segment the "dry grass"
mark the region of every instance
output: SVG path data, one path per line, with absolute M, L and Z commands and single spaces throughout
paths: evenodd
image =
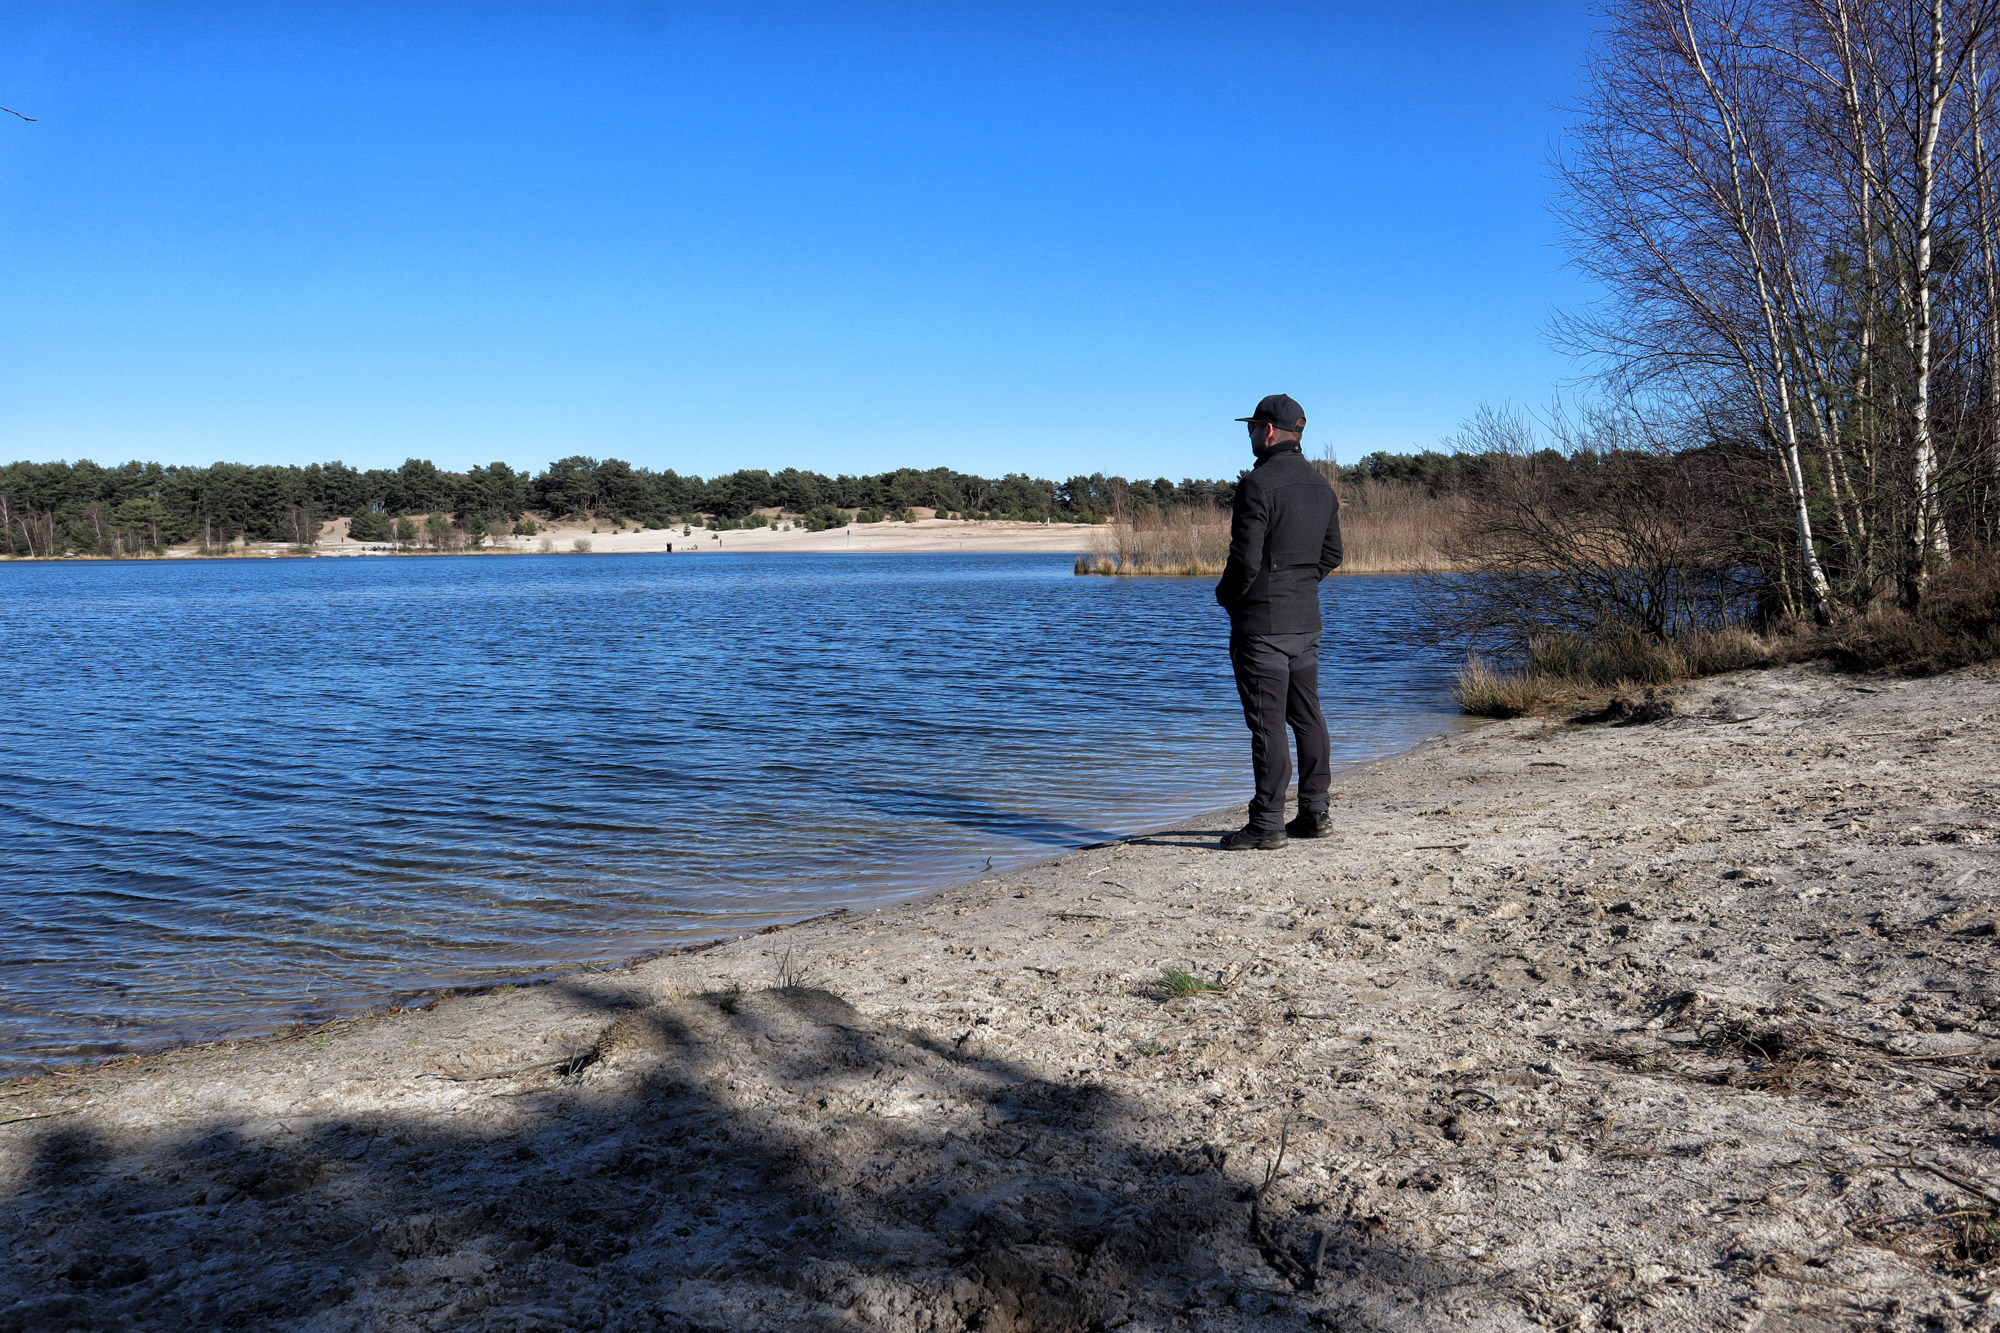
M 1831 628 L 1824 636 L 1826 654 L 1847 667 L 1864 670 L 1897 669 L 1917 673 L 1934 672 L 2000 657 L 2000 556 L 1989 550 L 1962 554 L 1934 578 L 1915 615 L 1893 607 L 1881 607 Z
M 1453 567 L 1446 551 L 1464 523 L 1465 503 L 1455 496 L 1435 496 L 1418 487 L 1367 481 L 1342 488 L 1341 522 L 1345 557 L 1338 572 L 1352 574 L 1431 572 Z M 1127 521 L 1113 522 L 1097 538 L 1092 551 L 1076 560 L 1076 573 L 1127 576 L 1219 576 L 1227 560 L 1230 514 L 1219 508 L 1186 508 L 1164 514 L 1144 512 Z
M 1561 704 L 1572 704 L 1612 694 L 1604 716 L 1635 716 L 1648 705 L 1620 704 L 1618 691 L 1657 687 L 1709 675 L 1797 660 L 1800 641 L 1782 634 L 1766 639 L 1737 626 L 1696 632 L 1663 642 L 1626 631 L 1591 640 L 1573 636 L 1552 636 L 1532 641 L 1527 662 L 1519 671 L 1499 671 L 1480 658 L 1471 658 L 1461 669 L 1452 693 L 1462 710 L 1470 715 L 1503 718 L 1521 716 Z
M 1194 576 L 1219 574 L 1226 562 L 1229 538 L 1229 514 L 1218 508 L 1186 508 L 1164 513 L 1142 512 L 1129 521 L 1113 523 L 1096 536 L 1091 554 L 1077 557 L 1076 573 L 1130 576 Z
M 1445 571 L 1454 566 L 1447 552 L 1462 530 L 1468 506 L 1463 496 L 1435 495 L 1417 486 L 1371 480 L 1342 486 L 1341 520 L 1346 551 L 1341 573 L 1400 573 Z
M 1500 671 L 1478 658 L 1469 659 L 1460 672 L 1453 693 L 1463 712 L 1477 716 L 1514 717 L 1613 693 L 1604 716 L 1631 716 L 1632 704 L 1620 714 L 1617 691 L 1656 687 L 1742 669 L 1824 658 L 1853 670 L 1926 674 L 2000 658 L 2000 557 L 1989 551 L 1966 551 L 1934 579 L 1916 613 L 1884 605 L 1823 628 L 1802 622 L 1780 623 L 1761 636 L 1739 627 L 1694 632 L 1659 641 L 1628 630 L 1594 636 L 1554 635 L 1532 640 L 1525 665 L 1518 671 Z

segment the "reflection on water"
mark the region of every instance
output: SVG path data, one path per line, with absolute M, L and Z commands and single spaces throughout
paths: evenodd
M 426 988 L 521 977 L 910 893 L 1248 798 L 1247 742 L 1225 661 L 1225 624 L 1205 581 L 1075 578 L 1066 556 L 519 557 L 0 566 L 0 687 L 9 701 L 0 733 L 0 1063 L 271 1026 Z M 1323 685 L 1338 758 L 1366 759 L 1452 726 L 1447 663 L 1408 642 L 1410 582 L 1392 577 L 1329 581 Z

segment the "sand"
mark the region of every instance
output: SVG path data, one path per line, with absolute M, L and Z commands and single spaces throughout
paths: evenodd
M 836 916 L 690 953 L 266 1041 L 217 1045 L 0 1084 L 0 1328 L 902 1330 L 1962 1328 L 1997 1321 L 2000 904 L 2000 670 L 1908 682 L 1790 668 L 1705 682 L 1623 724 L 1514 721 L 1463 732 L 1341 778 L 1335 837 L 1256 855 L 1211 850 L 1238 810 L 873 912 Z M 1159 984 L 1175 967 L 1223 988 L 1175 1000 Z
M 681 528 L 613 531 L 603 525 L 593 533 L 591 523 L 548 526 L 532 538 L 497 538 L 489 549 L 500 552 L 539 553 L 546 541 L 553 553 L 576 554 L 575 542 L 587 542 L 590 554 L 759 552 L 786 551 L 827 554 L 942 553 L 1084 553 L 1106 529 L 1101 525 L 921 518 L 915 523 L 886 522 L 810 532 L 802 526 L 712 532 L 693 526 L 685 536 Z M 345 540 L 346 519 L 325 524 L 315 556 L 390 554 L 388 550 Z M 246 554 L 275 554 L 287 550 L 283 546 L 252 545 Z

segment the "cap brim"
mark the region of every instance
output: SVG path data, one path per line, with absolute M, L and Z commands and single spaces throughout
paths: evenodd
M 1254 422 L 1260 420 L 1260 418 L 1254 417 L 1238 418 L 1234 420 L 1241 422 Z

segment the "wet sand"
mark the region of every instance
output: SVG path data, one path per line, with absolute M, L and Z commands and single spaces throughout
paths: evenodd
M 868 913 L 842 915 L 637 965 L 251 1043 L 222 1044 L 0 1084 L 0 1330 L 93 1328 L 468 1329 L 1910 1329 L 1991 1324 L 2000 1258 L 2000 979 L 1999 669 L 1926 680 L 1857 679 L 1799 667 L 1701 682 L 1646 724 L 1496 723 L 1344 775 L 1335 792 L 1336 836 L 1260 855 L 1211 850 L 1240 810 Z M 1164 970 L 1182 969 L 1219 989 L 1173 999 Z

